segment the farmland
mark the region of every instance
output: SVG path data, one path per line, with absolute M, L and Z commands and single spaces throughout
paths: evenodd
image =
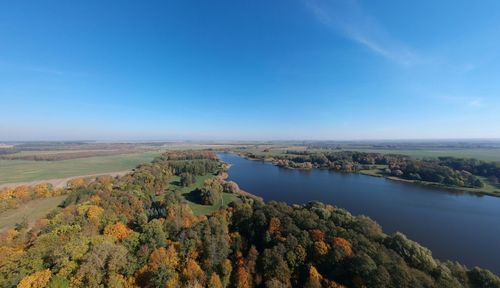
M 162 153 L 159 151 L 148 151 L 139 153 L 104 156 L 99 156 L 56 161 L 37 161 L 15 160 L 0 160 L 0 184 L 13 183 L 71 177 L 92 174 L 96 174 L 120 171 L 130 170 L 140 164 L 149 162 Z

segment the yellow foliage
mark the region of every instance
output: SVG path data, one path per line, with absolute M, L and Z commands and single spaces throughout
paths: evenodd
M 86 215 L 90 220 L 95 222 L 99 221 L 99 219 L 101 215 L 104 211 L 104 209 L 98 206 L 94 205 L 90 205 L 86 213 Z
M 48 269 L 42 271 L 36 272 L 30 275 L 23 278 L 17 286 L 17 288 L 41 288 L 46 287 L 51 277 L 51 271 Z
M 321 274 L 319 273 L 315 267 L 311 265 L 310 269 L 309 270 L 309 279 L 315 282 L 319 283 L 322 279 L 323 278 Z
M 175 288 L 179 287 L 179 278 L 178 274 L 175 274 L 175 275 L 166 281 L 165 288 Z
M 42 183 L 35 185 L 33 190 L 37 198 L 44 198 L 52 196 L 51 185 L 47 183 Z
M 76 178 L 69 180 L 67 183 L 67 187 L 71 188 L 72 189 L 80 188 L 85 187 L 87 183 L 86 179 L 82 178 Z
M 119 223 L 107 225 L 104 230 L 104 234 L 118 239 L 122 239 L 128 236 L 129 236 L 132 231 L 128 228 L 123 223 L 117 222 Z
M 0 201 L 8 200 L 9 199 L 13 197 L 14 193 L 13 189 L 9 188 L 2 188 L 4 189 L 0 189 Z
M 317 254 L 322 256 L 327 254 L 329 249 L 327 244 L 323 241 L 317 241 L 315 242 L 314 243 L 314 249 Z
M 67 278 L 78 268 L 78 264 L 77 263 L 73 261 L 68 261 L 70 262 L 66 262 L 62 268 L 61 268 L 57 274 L 57 276 L 61 277 L 62 278 Z
M 1 254 L 0 261 L 0 267 L 2 267 L 5 263 L 22 258 L 25 252 L 23 251 L 22 247 L 14 248 L 15 247 L 0 246 L 0 256 Z
M 22 201 L 26 201 L 30 199 L 31 199 L 31 191 L 30 187 L 23 185 L 24 186 L 19 186 L 14 188 L 13 195 L 14 197 L 19 199 Z

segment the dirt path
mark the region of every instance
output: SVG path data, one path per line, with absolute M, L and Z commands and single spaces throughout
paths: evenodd
M 119 176 L 123 176 L 131 171 L 126 170 L 128 171 L 123 171 L 103 173 L 85 175 L 75 176 L 63 178 L 54 179 L 38 180 L 27 182 L 8 183 L 4 184 L 0 184 L 0 189 L 6 187 L 12 187 L 24 185 L 31 186 L 41 183 L 48 183 L 52 184 L 54 188 L 63 188 L 69 180 L 77 178 L 87 178 L 100 176 L 105 175 L 109 175 L 113 177 Z

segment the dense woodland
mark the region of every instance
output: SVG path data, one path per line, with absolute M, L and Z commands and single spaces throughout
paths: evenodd
M 497 185 L 500 177 L 500 163 L 480 161 L 475 159 L 465 159 L 449 157 L 440 157 L 436 159 L 428 159 L 418 160 L 403 155 L 372 153 L 345 151 L 322 151 L 318 152 L 300 151 L 288 151 L 283 155 L 274 155 L 270 156 L 258 155 L 251 153 L 244 153 L 244 156 L 253 159 L 270 160 L 279 166 L 288 168 L 305 169 L 319 168 L 335 170 L 345 172 L 356 172 L 376 168 L 374 165 L 385 165 L 386 167 L 381 173 L 381 175 L 396 177 L 409 180 L 431 182 L 450 186 L 476 188 L 484 187 L 484 183 L 478 176 L 486 177 L 490 183 Z
M 270 287 L 500 287 L 500 279 L 491 272 L 478 268 L 470 270 L 457 263 L 441 263 L 433 258 L 430 251 L 400 234 L 385 235 L 376 223 L 364 216 L 353 216 L 345 210 L 319 203 L 312 203 L 302 206 L 271 202 L 267 203 L 241 196 L 241 201 L 235 202 L 230 207 L 205 216 L 195 216 L 180 195 L 166 189 L 177 175 L 184 186 L 192 185 L 192 176 L 225 169 L 212 152 L 194 152 L 170 152 L 118 179 L 103 177 L 91 182 L 80 181 L 67 188 L 68 197 L 62 205 L 30 228 L 21 225 L 0 234 L 0 287 Z M 198 193 L 202 201 L 216 201 L 220 191 L 237 193 L 237 185 L 224 182 L 222 176 L 209 179 Z M 380 160 L 366 159 L 368 165 Z

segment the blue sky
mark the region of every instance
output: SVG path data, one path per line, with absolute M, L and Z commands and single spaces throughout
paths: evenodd
M 379 139 L 482 138 L 500 138 L 500 2 L 495 0 L 473 1 L 364 1 L 344 0 L 320 1 L 306 0 L 232 1 L 65 1 L 1 1 L 0 7 L 0 140 L 50 140 L 73 139 L 122 140 L 185 140 Z

